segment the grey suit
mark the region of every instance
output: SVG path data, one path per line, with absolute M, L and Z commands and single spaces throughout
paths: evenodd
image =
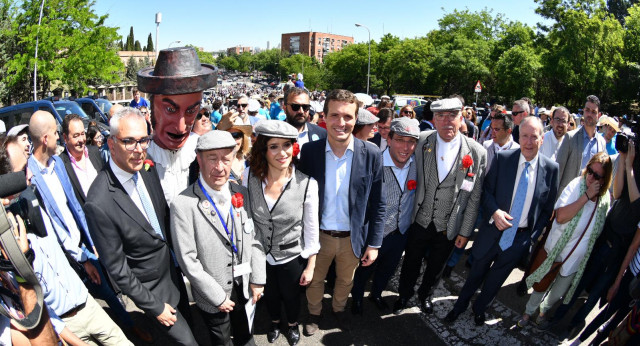
M 479 208 L 486 163 L 486 150 L 479 144 L 466 136 L 460 135 L 461 142 L 459 152 L 451 152 L 447 155 L 458 155 L 447 177 L 441 183 L 438 178 L 437 155 L 437 131 L 426 131 L 421 133 L 416 148 L 417 187 L 412 219 L 413 223 L 409 229 L 405 257 L 402 268 L 399 287 L 400 301 L 406 302 L 414 293 L 414 287 L 420 273 L 422 261 L 426 260 L 427 264 L 418 293 L 421 302 L 431 296 L 433 287 L 437 284 L 441 272 L 455 245 L 455 239 L 458 235 L 468 238 L 473 231 Z M 462 159 L 468 155 L 472 158 L 473 164 L 467 169 L 462 168 Z
M 174 241 L 174 250 L 183 272 L 191 282 L 193 294 L 198 307 L 208 313 L 219 313 L 218 307 L 232 294 L 234 278 L 233 269 L 240 264 L 250 263 L 251 273 L 242 276 L 242 289 L 245 299 L 249 299 L 249 283 L 264 285 L 266 281 L 266 261 L 264 252 L 259 242 L 254 238 L 255 234 L 251 217 L 250 206 L 246 199 L 248 195 L 247 189 L 234 183 L 228 183 L 232 194 L 239 192 L 245 196 L 244 207 L 234 209 L 235 231 L 235 240 L 239 254 L 234 255 L 230 246 L 228 237 L 218 216 L 196 182 L 183 191 L 173 202 L 170 214 L 171 234 Z
M 584 142 L 584 136 L 585 130 L 583 126 L 580 129 L 574 130 L 567 133 L 564 138 L 560 147 L 557 152 L 556 161 L 559 165 L 559 192 L 557 197 L 559 197 L 564 188 L 576 177 L 580 175 Z M 603 137 L 595 134 L 599 151 L 606 151 L 606 143 Z

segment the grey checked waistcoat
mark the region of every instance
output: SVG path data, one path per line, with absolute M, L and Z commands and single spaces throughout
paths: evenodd
M 248 180 L 249 200 L 251 204 L 252 216 L 256 232 L 256 237 L 263 245 L 265 254 L 271 254 L 277 262 L 300 254 L 304 246 L 303 227 L 303 206 L 309 182 L 309 177 L 296 169 L 294 176 L 288 183 L 270 211 L 265 200 L 261 181 L 250 172 Z
M 420 208 L 417 213 L 415 221 L 423 227 L 427 228 L 430 222 L 433 222 L 438 232 L 446 232 L 448 223 L 453 205 L 457 171 L 460 168 L 454 163 L 458 161 L 459 151 L 452 167 L 445 179 L 440 184 L 437 169 L 437 155 L 432 155 L 432 162 L 425 162 L 424 172 L 428 172 L 426 179 L 426 190 L 424 200 Z
M 407 185 L 410 180 L 416 180 L 417 175 L 416 171 L 415 160 L 410 163 L 409 171 L 404 186 L 404 191 L 400 189 L 400 186 L 394 173 L 392 167 L 385 166 L 383 179 L 386 189 L 386 208 L 384 234 L 386 236 L 397 229 L 404 234 L 409 227 L 411 223 L 413 205 L 415 198 L 415 190 L 408 190 Z

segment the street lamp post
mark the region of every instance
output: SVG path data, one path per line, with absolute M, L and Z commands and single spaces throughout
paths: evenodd
M 367 95 L 369 95 L 370 75 L 371 52 L 371 47 L 370 43 L 371 41 L 370 34 L 370 30 L 367 26 L 357 23 L 354 25 L 357 27 L 364 27 L 368 32 L 368 63 L 367 82 Z
M 40 26 L 43 14 L 43 9 L 45 1 L 46 0 L 42 0 L 39 17 L 37 34 L 36 38 L 35 55 L 34 67 L 33 88 L 33 93 L 34 101 L 38 100 L 37 99 L 37 64 L 38 54 L 39 36 L 38 38 Z
M 176 43 L 179 44 L 182 42 L 179 40 L 176 41 L 174 41 L 169 44 L 168 48 L 170 48 L 172 44 Z
M 161 12 L 157 12 L 155 17 L 156 29 L 156 44 L 155 49 L 156 47 L 155 55 L 157 60 L 158 54 L 158 49 L 159 43 L 158 39 L 159 33 L 159 26 L 162 20 L 162 14 Z

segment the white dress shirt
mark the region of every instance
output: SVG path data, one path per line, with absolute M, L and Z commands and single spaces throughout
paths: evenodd
M 595 215 L 584 235 L 581 241 L 571 255 L 562 266 L 559 274 L 563 276 L 568 276 L 578 271 L 581 262 L 587 250 L 590 236 L 593 231 L 595 220 Z M 570 239 L 558 256 L 554 261 L 563 261 L 568 255 L 573 248 L 587 226 L 594 208 L 596 207 L 595 202 L 589 200 L 583 207 L 581 217 Z M 565 188 L 556 203 L 554 209 L 558 209 L 573 203 L 581 197 L 580 190 L 580 181 L 582 177 L 580 176 L 572 180 Z M 562 236 L 570 222 L 559 224 L 555 220 L 545 244 L 545 250 L 549 253 Z
M 318 191 L 318 186 L 317 182 L 314 178 L 310 177 L 309 184 L 307 189 L 303 206 L 303 231 L 304 247 L 299 255 L 306 259 L 311 255 L 317 254 L 320 248 L 319 237 L 319 229 L 318 210 L 319 206 Z M 271 211 L 278 199 L 272 199 L 264 193 L 266 186 L 266 182 L 262 181 L 262 187 L 263 195 L 268 208 Z M 297 256 L 291 257 L 280 261 L 276 261 L 272 254 L 267 254 L 267 262 L 272 265 L 277 265 L 286 263 L 298 257 Z M 248 188 L 248 178 L 249 170 L 247 169 L 243 174 L 242 185 Z M 295 175 L 295 166 L 292 165 L 292 170 L 291 175 L 282 187 L 281 193 Z
M 303 128 L 301 132 L 299 132 L 297 142 L 300 148 L 302 148 L 303 145 L 309 142 L 308 125 L 305 123 Z M 300 157 L 299 154 L 298 157 Z
M 545 133 L 543 137 L 543 142 L 539 152 L 554 161 L 556 161 L 557 152 L 565 136 L 564 136 L 559 140 L 556 138 L 554 133 L 552 130 Z
M 351 170 L 354 152 L 354 137 L 350 135 L 350 141 L 346 150 L 342 157 L 337 157 L 333 152 L 328 141 L 326 142 L 325 153 L 325 179 L 323 209 L 321 212 L 320 229 L 326 230 L 351 231 L 349 209 L 349 191 Z
M 115 164 L 113 160 L 110 160 L 109 163 L 111 169 L 116 177 L 136 206 L 145 217 L 149 223 L 149 218 L 145 211 L 139 194 L 136 188 L 136 184 L 133 180 L 133 174 L 123 170 Z M 150 196 L 149 191 L 144 183 L 143 177 L 139 177 L 138 182 L 147 192 L 147 196 Z
M 216 190 L 207 184 L 203 177 L 201 172 L 199 176 L 200 181 L 211 199 L 213 200 L 218 211 L 220 215 L 224 219 L 226 223 L 228 228 L 230 228 L 229 225 L 233 225 L 229 216 L 229 212 L 231 208 L 231 193 L 228 181 L 224 183 L 220 190 Z M 231 229 L 228 230 L 231 232 Z
M 380 140 L 380 151 L 384 151 L 388 146 L 388 144 L 387 139 L 381 137 Z
M 160 179 L 166 201 L 170 206 L 172 199 L 188 187 L 189 167 L 196 157 L 196 147 L 199 136 L 195 135 L 190 135 L 182 148 L 175 150 L 169 150 L 163 149 L 157 145 L 152 140 L 147 152 L 153 160 Z
M 461 144 L 460 133 L 458 133 L 450 142 L 446 142 L 441 138 L 439 134 L 436 134 L 437 141 L 436 145 L 437 157 L 437 167 L 439 182 L 441 182 L 446 178 L 454 164 L 460 150 Z
M 398 168 L 393 161 L 390 155 L 389 150 L 385 150 L 383 153 L 383 165 L 391 168 L 397 180 L 400 187 L 401 191 L 404 191 L 404 187 L 405 188 L 410 166 L 410 163 L 414 160 L 412 155 L 402 168 Z
M 527 227 L 528 225 L 528 215 L 532 200 L 535 188 L 536 176 L 538 160 L 538 155 L 536 155 L 530 162 L 528 169 L 528 182 L 526 195 L 525 200 L 519 222 L 518 228 Z M 526 160 L 522 154 L 520 154 L 516 176 L 513 191 L 511 204 L 513 205 L 513 200 L 515 199 L 518 183 L 522 174 L 524 170 Z M 512 217 L 516 216 L 510 214 Z

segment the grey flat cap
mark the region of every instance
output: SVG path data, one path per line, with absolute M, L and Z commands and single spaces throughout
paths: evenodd
M 30 125 L 26 124 L 20 124 L 22 125 L 17 125 L 13 127 L 7 132 L 7 136 L 16 136 Z
M 199 151 L 213 150 L 215 149 L 232 148 L 236 146 L 236 142 L 228 131 L 212 130 L 203 135 L 198 138 L 197 147 L 195 148 Z
M 358 109 L 358 114 L 357 118 L 356 125 L 368 125 L 373 124 L 379 121 L 379 118 L 374 115 L 369 111 L 365 109 L 361 108 Z
M 294 127 L 286 122 L 278 120 L 264 120 L 257 123 L 254 129 L 255 135 L 261 135 L 269 137 L 273 137 L 294 139 L 298 139 L 298 130 Z
M 457 98 L 450 98 L 446 99 L 443 99 L 435 101 L 431 104 L 430 108 L 432 112 L 454 111 L 458 111 L 462 109 L 462 105 L 461 101 Z
M 420 132 L 419 123 L 417 120 L 406 117 L 402 117 L 394 119 L 391 123 L 390 130 L 397 135 L 402 136 L 406 136 L 418 139 Z

